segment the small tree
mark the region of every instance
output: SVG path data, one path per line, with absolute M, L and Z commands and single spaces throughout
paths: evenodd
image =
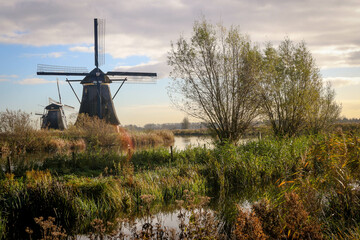
M 33 129 L 32 122 L 30 118 L 30 114 L 27 113 L 20 110 L 14 111 L 16 110 L 12 110 L 6 109 L 6 111 L 2 112 L 0 112 L 0 133 L 19 133 L 28 131 Z
M 188 118 L 186 117 L 185 116 L 181 123 L 182 130 L 183 129 L 189 129 L 190 127 L 190 122 Z
M 328 130 L 332 125 L 339 118 L 341 111 L 341 106 L 335 102 L 335 93 L 333 89 L 331 89 L 331 84 L 327 82 L 327 84 L 318 95 L 318 99 L 312 104 L 308 113 L 306 117 L 307 121 L 307 131 L 315 134 L 325 130 Z
M 264 53 L 263 64 L 263 71 L 261 85 L 262 110 L 265 117 L 269 120 L 275 135 L 280 136 L 292 136 L 302 131 L 317 131 L 326 126 L 339 116 L 341 107 L 334 102 L 334 93 L 329 86 L 324 88 L 321 76 L 313 58 L 310 52 L 308 51 L 304 42 L 295 45 L 292 41 L 285 39 L 276 50 L 271 44 L 267 45 Z
M 200 22 L 195 22 L 193 29 L 193 35 L 190 40 L 180 37 L 176 44 L 172 44 L 172 49 L 168 56 L 168 63 L 172 68 L 171 75 L 173 79 L 173 84 L 169 89 L 169 95 L 175 105 L 189 115 L 202 120 L 207 123 L 208 127 L 215 132 L 221 142 L 225 141 L 236 142 L 248 127 L 252 121 L 257 115 L 257 108 L 259 104 L 259 97 L 256 86 L 260 78 L 261 55 L 257 48 L 250 41 L 247 36 L 241 35 L 237 27 L 233 27 L 228 30 L 219 24 L 217 28 L 204 20 Z

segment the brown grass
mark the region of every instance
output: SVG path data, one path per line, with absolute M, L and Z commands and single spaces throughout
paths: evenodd
M 250 239 L 257 240 L 268 239 L 268 236 L 263 232 L 262 225 L 259 219 L 254 212 L 249 213 L 244 211 L 241 207 L 238 206 L 238 214 L 235 226 L 235 232 L 234 230 L 235 239 L 240 240 L 245 240 Z
M 262 229 L 267 236 L 273 239 L 313 239 L 323 239 L 323 237 L 320 224 L 313 218 L 309 214 L 306 210 L 298 194 L 291 192 L 289 193 L 285 193 L 283 201 L 279 205 L 275 206 L 271 205 L 268 201 L 265 200 L 253 205 L 252 209 L 255 215 L 261 223 Z M 253 240 L 258 238 L 249 238 Z M 257 220 L 253 220 L 254 223 Z

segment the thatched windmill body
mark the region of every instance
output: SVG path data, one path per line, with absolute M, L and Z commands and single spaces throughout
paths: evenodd
M 101 119 L 105 119 L 109 123 L 115 125 L 119 125 L 120 121 L 118 120 L 114 106 L 113 100 L 127 79 L 127 77 L 156 77 L 157 73 L 137 72 L 123 72 L 111 71 L 104 73 L 98 66 L 104 64 L 104 21 L 102 20 L 94 19 L 94 41 L 95 63 L 95 67 L 92 71 L 88 72 L 86 68 L 67 67 L 46 65 L 42 64 L 38 64 L 37 75 L 52 75 L 75 76 L 84 76 L 83 80 L 66 80 L 69 84 L 80 104 L 79 114 L 84 113 L 90 116 L 97 116 Z M 83 86 L 83 92 L 81 102 L 70 82 L 80 82 Z M 109 86 L 111 82 L 120 82 L 121 84 L 112 98 Z

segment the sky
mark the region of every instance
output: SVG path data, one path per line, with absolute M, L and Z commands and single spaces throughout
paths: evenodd
M 225 26 L 239 26 L 242 33 L 249 35 L 251 40 L 261 47 L 270 41 L 275 45 L 287 37 L 296 42 L 305 41 L 314 57 L 323 77 L 324 82 L 330 81 L 336 93 L 336 101 L 342 104 L 342 116 L 350 118 L 360 118 L 360 2 L 355 0 L 196 0 L 96 0 L 0 0 L 0 111 L 20 109 L 30 113 L 42 113 L 44 105 L 48 105 L 49 97 L 58 100 L 56 81 L 58 77 L 63 104 L 74 106 L 75 110 L 66 111 L 67 116 L 73 116 L 78 110 L 80 105 L 70 87 L 65 81 L 66 77 L 36 76 L 37 64 L 47 64 L 63 66 L 86 67 L 90 72 L 94 67 L 93 40 L 93 18 L 106 19 L 105 52 L 105 65 L 100 68 L 104 71 L 142 71 L 155 72 L 159 75 L 155 84 L 143 84 L 125 83 L 113 102 L 119 119 L 123 125 L 134 124 L 140 126 L 149 123 L 164 123 L 181 122 L 186 115 L 173 107 L 168 96 L 167 89 L 171 81 L 169 77 L 170 68 L 167 64 L 167 55 L 170 49 L 170 43 L 175 42 L 180 36 L 191 37 L 194 21 L 204 18 L 215 25 L 220 22 Z M 74 89 L 79 97 L 82 93 L 82 85 L 74 83 Z M 111 86 L 112 95 L 116 92 L 119 84 L 114 82 Z M 79 79 L 74 76 L 68 79 Z

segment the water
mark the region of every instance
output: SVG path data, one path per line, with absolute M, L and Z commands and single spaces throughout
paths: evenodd
M 177 149 L 178 150 L 184 150 L 189 147 L 200 147 L 213 148 L 213 141 L 211 137 L 207 136 L 175 136 L 174 138 L 174 142 L 173 147 Z
M 209 136 L 175 136 L 174 138 L 174 142 L 173 147 L 177 148 L 179 150 L 184 150 L 189 147 L 205 147 L 211 150 L 214 146 L 214 139 Z M 241 139 L 238 141 L 238 145 L 244 144 L 248 142 L 248 141 L 252 141 L 256 139 L 257 138 L 243 138 L 245 139 Z

